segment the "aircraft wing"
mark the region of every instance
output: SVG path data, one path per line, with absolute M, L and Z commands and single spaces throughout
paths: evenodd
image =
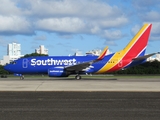
M 72 66 L 68 66 L 64 68 L 68 71 L 81 71 L 86 68 L 90 66 L 93 62 L 91 61 L 87 62 L 86 62 L 78 64 Z
M 106 54 L 106 53 L 108 49 L 108 45 L 102 52 L 97 59 L 85 62 L 81 63 L 71 66 L 67 66 L 64 68 L 68 71 L 81 71 L 86 68 L 90 66 L 90 65 L 103 59 Z
M 135 58 L 131 59 L 135 61 L 136 60 L 142 60 L 147 59 L 147 58 L 156 54 L 158 53 L 154 53 L 150 54 L 142 56 Z

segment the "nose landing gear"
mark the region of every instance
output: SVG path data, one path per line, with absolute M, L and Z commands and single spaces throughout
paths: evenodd
M 20 78 L 22 81 L 24 79 L 24 75 L 21 75 Z

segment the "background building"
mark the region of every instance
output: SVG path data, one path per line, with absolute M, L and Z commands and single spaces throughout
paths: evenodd
M 35 49 L 35 53 L 41 54 L 45 54 L 48 55 L 48 49 L 45 48 L 44 45 L 40 45 L 39 48 Z
M 101 54 L 102 50 L 92 50 L 87 52 L 86 51 L 86 55 L 92 55 L 99 56 Z M 113 53 L 109 51 L 109 48 L 106 53 L 106 55 Z
M 23 56 L 22 54 L 21 56 L 21 45 L 16 43 L 11 43 L 13 44 L 8 44 L 7 49 L 7 55 L 3 56 L 3 58 L 4 59 L 0 60 L 0 65 L 6 65 L 4 64 L 9 63 L 13 61 L 18 59 L 19 58 Z
M 8 44 L 7 51 L 7 55 L 10 56 L 21 56 L 21 45 L 16 43 L 11 43 L 13 44 Z
M 154 56 L 152 56 L 147 59 L 147 61 L 151 62 L 156 60 L 160 62 L 160 53 L 158 53 Z

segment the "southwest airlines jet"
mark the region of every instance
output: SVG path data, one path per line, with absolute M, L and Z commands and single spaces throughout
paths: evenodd
M 112 54 L 106 55 L 106 53 L 108 49 L 108 47 L 105 48 L 99 56 L 45 56 L 35 57 L 21 58 L 12 62 L 4 67 L 6 71 L 12 72 L 16 74 L 20 74 L 21 75 L 21 79 L 24 79 L 23 75 L 26 74 L 48 74 L 49 77 L 67 77 L 72 74 L 76 74 L 75 79 L 81 79 L 81 78 L 80 74 L 84 74 L 89 73 L 99 74 L 111 72 L 119 70 L 137 65 L 145 62 L 147 58 L 151 56 L 157 54 L 155 53 L 145 55 L 145 53 L 149 37 L 152 24 L 144 24 L 144 25 L 128 44 L 124 49 Z

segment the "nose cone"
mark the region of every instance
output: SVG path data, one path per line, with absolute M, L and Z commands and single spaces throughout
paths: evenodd
M 6 71 L 9 71 L 10 69 L 9 65 L 5 65 L 4 68 Z
M 4 66 L 4 68 L 6 71 L 13 72 L 11 68 L 11 66 L 12 65 L 8 64 Z

